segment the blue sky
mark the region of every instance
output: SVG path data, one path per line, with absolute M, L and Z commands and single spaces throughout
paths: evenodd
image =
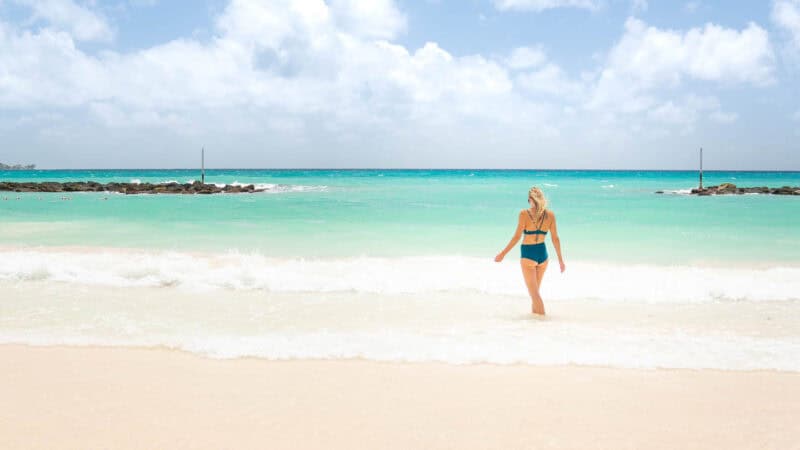
M 698 146 L 706 149 L 707 167 L 722 169 L 800 170 L 800 0 L 749 1 L 563 0 L 208 0 L 189 2 L 154 0 L 0 0 L 0 104 L 1 162 L 34 163 L 43 168 L 184 167 L 194 165 L 199 148 L 205 145 L 211 167 L 420 167 L 681 169 L 694 167 Z

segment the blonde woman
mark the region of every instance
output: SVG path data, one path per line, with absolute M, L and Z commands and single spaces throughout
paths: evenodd
M 538 315 L 545 315 L 545 310 L 539 289 L 549 261 L 546 247 L 544 242 L 546 236 L 550 231 L 552 243 L 556 250 L 561 272 L 565 272 L 565 265 L 562 255 L 559 237 L 557 231 L 555 214 L 546 209 L 547 201 L 541 190 L 537 187 L 532 187 L 528 194 L 529 209 L 522 210 L 519 214 L 517 229 L 505 249 L 495 257 L 495 262 L 501 262 L 509 251 L 516 245 L 524 233 L 524 237 L 521 247 L 521 266 L 523 275 L 532 303 L 532 313 Z

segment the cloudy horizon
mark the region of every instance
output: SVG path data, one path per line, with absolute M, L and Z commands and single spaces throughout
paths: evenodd
M 800 0 L 778 0 L 731 6 L 720 1 L 572 0 L 397 1 L 389 0 L 209 0 L 191 5 L 148 0 L 0 0 L 0 132 L 4 135 L 0 163 L 36 164 L 41 168 L 153 168 L 196 167 L 201 146 L 207 149 L 207 167 L 278 168 L 406 168 L 689 169 L 696 167 L 698 148 L 704 147 L 707 169 L 756 170 L 800 170 Z

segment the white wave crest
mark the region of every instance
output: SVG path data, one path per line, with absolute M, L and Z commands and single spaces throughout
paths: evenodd
M 326 259 L 274 258 L 255 253 L 195 254 L 175 252 L 153 252 L 110 250 L 65 251 L 20 249 L 0 251 L 0 281 L 52 281 L 74 284 L 122 287 L 173 287 L 192 290 L 262 291 L 292 293 L 349 292 L 377 294 L 415 294 L 439 292 L 476 292 L 493 295 L 523 295 L 525 291 L 516 261 L 509 260 L 500 265 L 487 258 L 454 256 L 382 257 L 353 257 Z M 551 299 L 594 299 L 613 302 L 684 303 L 730 301 L 779 301 L 800 299 L 800 267 L 748 268 L 683 266 L 617 265 L 574 262 L 564 275 L 559 274 L 556 264 L 550 268 L 542 291 Z
M 229 184 L 225 183 L 214 183 L 214 185 L 220 188 L 224 188 L 229 185 L 243 187 L 252 184 L 256 189 L 261 190 L 267 193 L 307 192 L 324 192 L 328 190 L 328 186 L 322 185 L 296 185 L 284 184 L 262 183 L 240 183 L 239 181 L 235 181 Z

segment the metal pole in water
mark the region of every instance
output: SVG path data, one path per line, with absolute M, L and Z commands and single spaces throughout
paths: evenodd
M 703 189 L 703 150 L 701 147 L 700 152 L 700 162 L 699 181 L 699 189 Z
M 205 184 L 205 179 L 204 160 L 204 148 L 202 148 L 201 153 L 201 183 L 204 184 Z

